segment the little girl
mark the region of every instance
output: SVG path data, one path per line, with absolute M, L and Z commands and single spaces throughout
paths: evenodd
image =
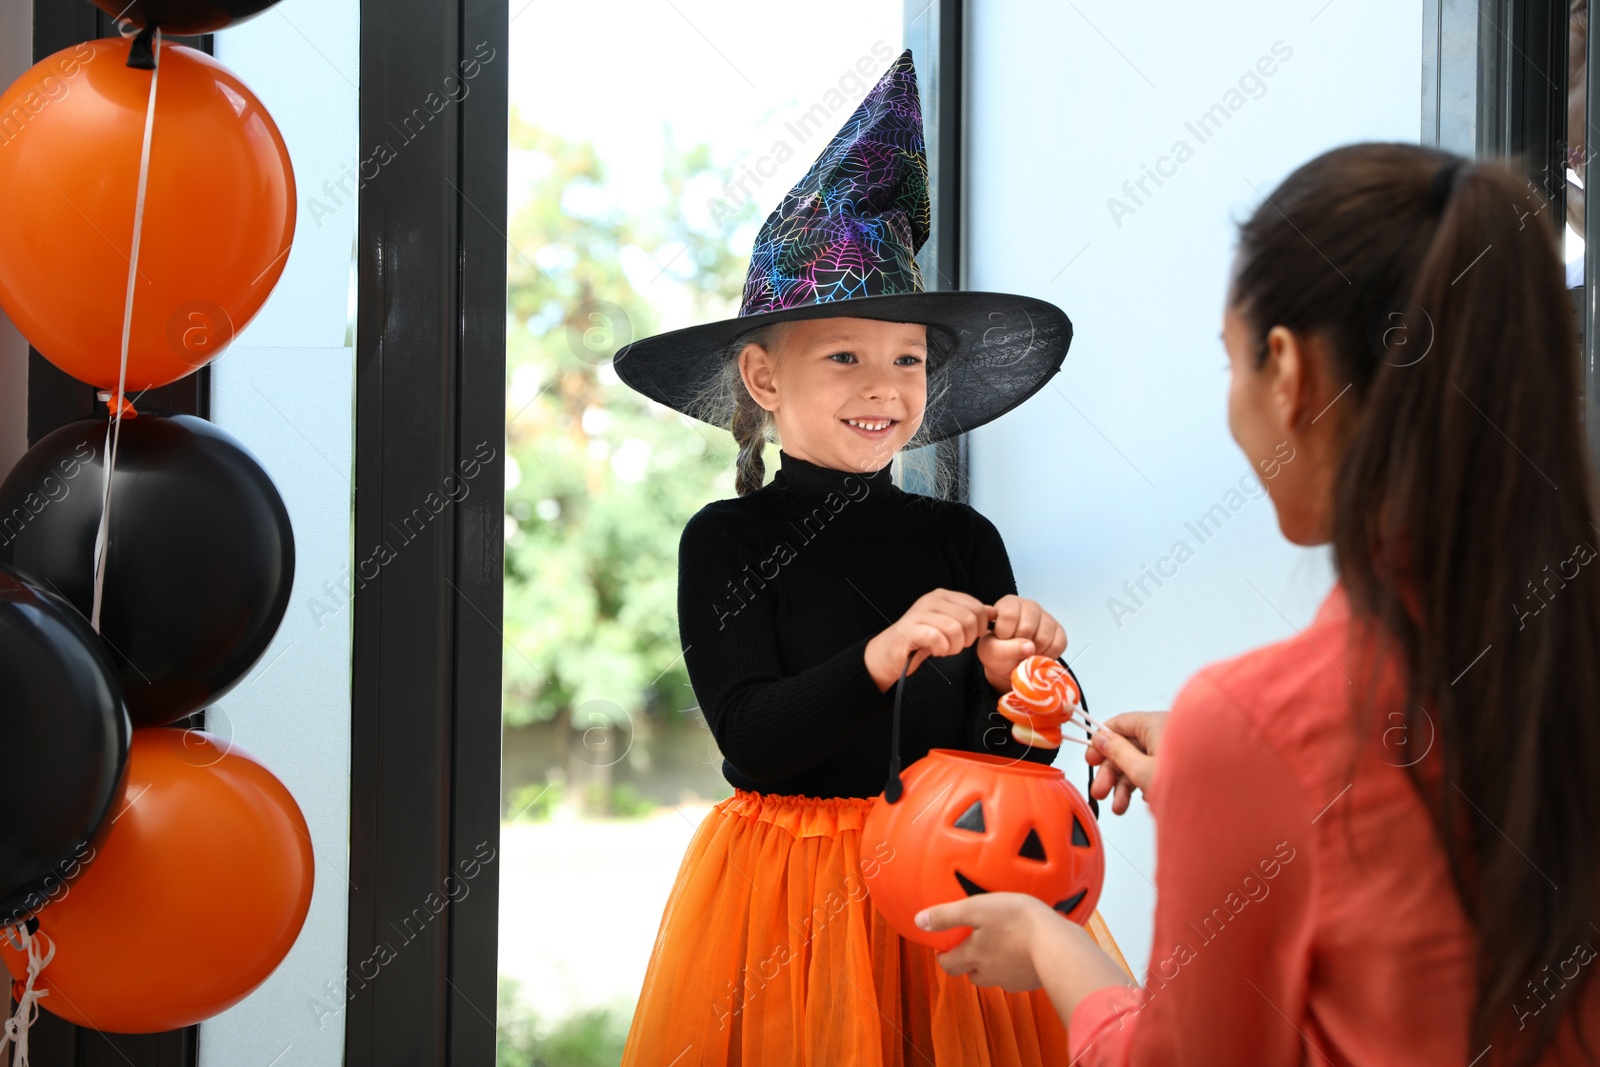
M 680 541 L 679 621 L 686 666 L 735 794 L 715 806 L 691 842 L 664 914 L 623 1059 L 624 1067 L 959 1064 L 1011 1067 L 1067 1063 L 1066 1032 L 1044 993 L 1010 994 L 943 973 L 929 948 L 900 939 L 871 905 L 863 878 L 895 856 L 862 851 L 859 831 L 888 774 L 893 687 L 906 669 L 901 748 L 908 764 L 936 747 L 984 751 L 1049 764 L 1055 750 L 1021 744 L 995 708 L 1017 663 L 1035 653 L 1055 658 L 1067 645 L 1063 627 L 1036 603 L 1019 597 L 1005 548 L 995 526 L 967 505 L 906 492 L 892 481 L 894 454 L 975 428 L 1024 401 L 1058 370 L 1071 335 L 1060 309 L 1035 299 L 986 293 L 924 292 L 914 254 L 927 237 L 928 199 L 917 83 L 908 50 L 886 74 L 758 233 L 739 318 L 640 340 L 617 354 L 616 371 L 635 390 L 733 432 L 738 442 L 737 498 L 708 504 L 688 522 Z M 764 486 L 763 446 L 776 433 L 781 467 Z M 1090 922 L 1099 944 L 1121 959 L 1097 912 Z

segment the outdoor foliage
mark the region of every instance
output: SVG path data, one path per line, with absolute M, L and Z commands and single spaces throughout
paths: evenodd
M 512 111 L 511 147 L 537 175 L 511 216 L 509 278 L 504 711 L 508 726 L 556 718 L 582 707 L 584 726 L 600 715 L 615 721 L 670 720 L 694 703 L 681 657 L 676 620 L 676 545 L 685 521 L 706 502 L 732 493 L 733 442 L 728 434 L 678 415 L 621 385 L 609 363 L 616 348 L 634 338 L 734 313 L 746 263 L 729 250 L 728 230 L 749 215 L 749 206 L 720 226 L 693 223 L 680 208 L 711 180 L 710 152 L 704 145 L 666 151 L 660 202 L 619 207 L 596 149 L 532 126 Z
M 600 1006 L 577 1012 L 552 1024 L 542 1021 L 534 1010 L 517 997 L 517 982 L 502 977 L 499 986 L 498 1038 L 496 1067 L 615 1067 L 621 1060 L 632 1012 Z

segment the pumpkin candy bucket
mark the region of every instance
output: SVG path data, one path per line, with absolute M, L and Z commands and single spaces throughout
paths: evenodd
M 970 926 L 929 933 L 916 927 L 912 919 L 922 908 L 986 892 L 1007 891 L 1031 894 L 1081 926 L 1087 923 L 1097 905 L 1105 875 L 1104 849 L 1096 817 L 1085 798 L 1057 768 L 991 754 L 935 748 L 900 774 L 898 765 L 899 707 L 905 672 L 896 688 L 893 761 L 886 791 L 876 799 L 861 833 L 862 854 L 882 857 L 862 870 L 873 905 L 903 938 L 945 952 L 957 946 L 970 932 Z

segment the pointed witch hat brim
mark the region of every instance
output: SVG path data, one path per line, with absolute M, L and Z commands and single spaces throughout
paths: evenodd
M 925 147 L 915 72 L 909 49 L 898 58 L 758 231 L 738 317 L 660 334 L 628 344 L 615 355 L 613 367 L 624 384 L 661 403 L 726 429 L 732 412 L 709 411 L 703 402 L 722 370 L 721 359 L 739 335 L 772 323 L 831 317 L 852 317 L 925 324 L 942 335 L 944 356 L 930 362 L 927 420 L 912 443 L 927 444 L 953 437 L 999 417 L 1038 392 L 1060 368 L 1073 334 L 1068 316 L 1050 302 L 1018 295 L 952 290 L 926 291 L 914 256 L 928 237 L 929 207 Z

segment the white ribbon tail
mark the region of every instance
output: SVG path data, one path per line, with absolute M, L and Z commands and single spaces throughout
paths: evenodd
M 104 475 L 102 512 L 95 542 L 93 568 L 93 597 L 90 621 L 93 629 L 99 633 L 105 566 L 108 551 L 110 512 L 114 472 L 125 398 L 126 376 L 140 245 L 145 208 L 159 72 L 160 29 L 155 27 L 153 47 L 156 65 L 152 73 L 142 144 L 121 341 L 118 386 L 111 400 L 114 410 L 108 430 L 107 448 L 103 456 Z
M 38 1001 L 49 994 L 49 990 L 37 988 L 39 974 L 52 960 L 56 951 L 54 942 L 41 933 L 30 933 L 26 922 L 5 929 L 6 940 L 27 954 L 27 977 L 14 1014 L 5 1020 L 3 1033 L 0 1033 L 0 1052 L 9 1044 L 15 1047 L 14 1067 L 29 1067 L 29 1029 L 38 1016 Z M 41 941 L 49 947 L 47 951 L 41 950 Z

